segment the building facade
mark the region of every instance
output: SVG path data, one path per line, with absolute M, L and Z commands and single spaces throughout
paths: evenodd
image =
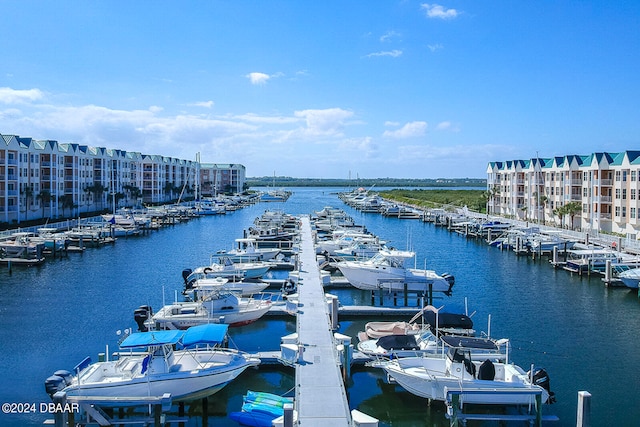
M 598 152 L 587 155 L 569 155 L 558 157 L 490 162 L 487 169 L 487 213 L 529 221 L 551 224 L 585 231 L 594 230 L 620 234 L 632 238 L 640 238 L 640 151 L 626 151 L 617 153 Z
M 245 189 L 246 175 L 246 171 L 244 166 L 240 164 L 226 164 L 200 163 L 200 171 L 199 175 L 200 189 L 202 196 L 207 197 L 214 197 L 218 194 L 225 193 L 242 193 Z
M 11 135 L 0 135 L 0 223 L 18 223 L 22 221 L 49 218 L 77 217 L 83 213 L 95 212 L 116 207 L 166 203 L 195 196 L 200 167 L 199 162 L 157 155 L 150 155 L 134 152 L 46 140 L 39 140 Z M 217 165 L 216 171 L 223 186 L 240 183 L 240 192 L 245 181 L 245 170 L 243 165 L 230 165 L 227 171 L 223 165 Z M 201 188 L 203 179 L 199 179 Z

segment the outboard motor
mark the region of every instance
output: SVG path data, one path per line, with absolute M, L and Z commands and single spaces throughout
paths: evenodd
M 145 305 L 140 307 L 134 311 L 134 319 L 137 325 L 140 332 L 147 332 L 148 328 L 146 327 L 145 323 L 148 319 L 152 317 L 153 312 L 150 306 Z
M 65 387 L 66 386 L 70 385 L 73 377 L 72 373 L 66 370 L 58 370 L 53 373 L 54 376 L 58 376 L 64 379 L 65 383 Z
M 544 368 L 534 370 L 532 378 L 533 378 L 533 383 L 543 388 L 547 391 L 549 395 L 549 399 L 546 403 L 552 404 L 556 401 L 555 397 L 555 393 L 550 390 L 550 380 L 548 374 Z M 530 371 L 528 374 L 530 375 Z
M 455 283 L 455 277 L 452 275 L 448 273 L 443 273 L 442 276 L 449 284 L 449 288 L 447 292 L 445 293 L 448 295 L 450 295 L 452 291 L 452 289 Z
M 45 380 L 45 390 L 48 395 L 52 397 L 58 391 L 62 390 L 66 387 L 66 383 L 64 378 L 60 376 L 56 375 L 52 375 Z
M 183 269 L 182 274 L 183 279 L 185 286 L 185 288 L 189 289 L 191 287 L 191 283 L 187 282 L 187 277 L 192 273 L 192 269 Z

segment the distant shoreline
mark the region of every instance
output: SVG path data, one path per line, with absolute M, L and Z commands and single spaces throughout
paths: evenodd
M 469 187 L 486 188 L 486 179 L 475 178 L 437 179 L 409 179 L 387 178 L 363 179 L 347 180 L 349 179 L 324 179 L 302 178 L 280 177 L 253 177 L 251 178 L 246 178 L 246 186 L 251 187 L 347 187 L 353 188 L 362 187 L 367 188 L 374 187 L 441 187 L 445 188 L 450 187 Z

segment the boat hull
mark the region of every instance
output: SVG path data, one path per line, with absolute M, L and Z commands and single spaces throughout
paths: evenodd
M 393 291 L 398 291 L 423 292 L 428 291 L 430 284 L 433 292 L 450 292 L 451 285 L 443 278 L 427 271 L 410 269 L 387 269 L 374 267 L 372 268 L 364 267 L 357 262 L 346 261 L 337 264 L 339 269 L 352 286 L 362 290 L 374 290 L 383 289 Z
M 260 361 L 233 353 L 211 367 L 200 369 L 191 369 L 187 371 L 176 370 L 157 374 L 137 375 L 127 378 L 125 373 L 120 372 L 121 377 L 101 377 L 101 381 L 91 382 L 92 371 L 101 370 L 102 366 L 113 362 L 99 362 L 87 368 L 88 372 L 81 374 L 79 385 L 76 377 L 71 384 L 63 389 L 68 397 L 77 396 L 103 398 L 111 398 L 103 405 L 116 407 L 129 406 L 135 406 L 139 404 L 134 400 L 154 396 L 158 397 L 167 393 L 171 395 L 172 401 L 181 401 L 197 399 L 214 394 L 239 375 L 248 367 L 257 365 Z M 180 355 L 176 353 L 176 358 L 179 359 Z M 82 379 L 86 376 L 87 380 Z
M 526 383 L 521 380 L 527 375 L 522 372 L 512 372 L 512 365 L 496 364 L 498 372 L 502 368 L 502 374 L 513 381 L 493 380 L 479 380 L 468 374 L 462 364 L 447 365 L 445 358 L 431 357 L 419 357 L 400 359 L 400 363 L 391 362 L 383 366 L 385 371 L 399 384 L 405 389 L 413 394 L 424 398 L 450 402 L 451 392 L 464 394 L 464 403 L 496 405 L 518 405 L 535 404 L 537 394 L 541 396 L 541 401 L 546 402 L 549 396 L 546 390 L 539 386 Z

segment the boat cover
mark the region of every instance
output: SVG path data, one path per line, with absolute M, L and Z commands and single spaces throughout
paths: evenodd
M 416 350 L 419 348 L 414 335 L 390 335 L 379 338 L 377 341 L 377 345 L 387 350 L 395 349 L 393 350 Z
M 438 314 L 438 328 L 450 328 L 473 329 L 473 322 L 467 315 L 462 314 L 442 312 Z M 425 322 L 435 328 L 436 324 L 436 313 L 432 311 L 426 311 L 425 309 L 424 314 Z
M 187 347 L 198 344 L 217 344 L 222 343 L 227 333 L 228 325 L 226 324 L 205 324 L 191 327 L 185 331 L 181 341 L 182 341 L 183 346 Z
M 446 335 L 441 337 L 444 342 L 451 347 L 462 348 L 486 349 L 491 350 L 498 350 L 497 345 L 491 340 L 485 338 L 461 336 Z
M 185 333 L 185 331 L 179 330 L 163 330 L 159 331 L 154 331 L 133 333 L 126 338 L 120 345 L 121 348 L 148 347 L 148 346 L 176 344 Z

